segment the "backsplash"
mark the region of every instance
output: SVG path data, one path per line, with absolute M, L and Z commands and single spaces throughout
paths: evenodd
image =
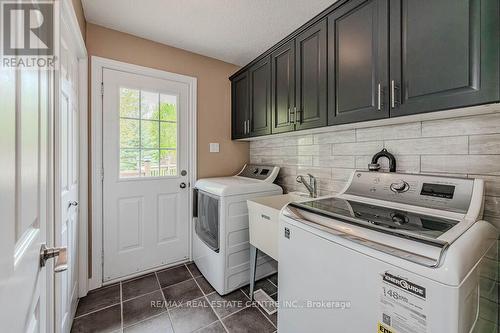
M 384 147 L 396 157 L 398 172 L 435 174 L 466 177 L 483 178 L 486 184 L 486 193 L 484 219 L 490 222 L 500 229 L 500 105 L 496 104 L 497 109 L 496 113 L 425 121 L 405 122 L 405 118 L 401 118 L 401 124 L 340 130 L 334 128 L 329 131 L 316 134 L 300 134 L 288 136 L 262 138 L 250 142 L 250 163 L 272 164 L 282 167 L 277 182 L 287 191 L 306 191 L 304 186 L 296 182 L 296 175 L 310 173 L 318 178 L 319 195 L 335 194 L 343 189 L 353 169 L 366 169 L 371 157 Z M 493 296 L 500 291 L 498 274 L 500 265 L 498 261 L 491 263 L 497 275 L 496 283 L 493 282 Z M 387 159 L 381 158 L 380 162 L 384 170 L 388 170 Z M 482 303 L 488 308 L 488 299 L 482 297 Z M 483 325 L 495 327 L 495 323 L 487 322 Z

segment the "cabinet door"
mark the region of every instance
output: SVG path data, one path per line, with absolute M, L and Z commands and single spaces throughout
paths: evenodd
M 327 125 L 327 29 L 326 18 L 295 37 L 296 38 L 296 104 L 295 102 L 297 122 L 296 129 L 305 129 L 323 126 Z
M 295 43 L 293 39 L 272 53 L 271 58 L 272 80 L 271 90 L 272 102 L 271 106 L 272 114 L 272 133 L 280 133 L 294 130 L 294 122 L 293 111 L 295 100 Z
M 391 116 L 396 116 L 440 110 L 490 102 L 499 100 L 499 0 L 434 0 L 430 1 L 414 0 L 391 1 L 390 23 L 391 27 L 390 80 L 394 82 L 394 104 L 391 103 Z
M 328 16 L 328 46 L 329 50 L 328 71 L 328 121 L 330 125 L 385 118 L 389 116 L 387 101 L 388 63 L 388 0 L 353 0 L 346 3 Z
M 271 133 L 271 70 L 270 57 L 265 57 L 249 69 L 249 77 L 250 87 L 249 96 L 250 100 L 249 109 L 250 136 L 255 136 L 269 134 Z
M 243 72 L 232 80 L 231 86 L 232 88 L 232 139 L 237 139 L 246 137 L 249 131 L 248 130 L 249 99 L 249 87 L 248 72 Z

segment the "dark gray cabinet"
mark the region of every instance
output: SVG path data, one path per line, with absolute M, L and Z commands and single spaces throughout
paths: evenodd
M 296 50 L 296 67 L 295 72 L 296 76 L 295 105 L 296 129 L 305 129 L 318 127 L 327 125 L 327 28 L 326 19 L 323 19 L 297 36 L 295 40 Z
M 499 96 L 499 0 L 435 0 L 431 1 L 411 0 L 391 0 L 390 23 L 391 28 L 390 45 L 390 79 L 391 117 L 460 107 L 497 101 Z
M 232 81 L 231 87 L 232 91 L 231 97 L 232 109 L 232 139 L 240 139 L 248 136 L 249 134 L 248 126 L 249 112 L 249 85 L 248 72 L 245 71 L 237 75 Z
M 255 136 L 269 134 L 271 133 L 271 68 L 270 57 L 266 57 L 254 65 L 248 70 L 248 74 L 250 86 L 249 95 L 249 116 L 248 120 L 249 124 L 247 128 L 249 136 Z
M 295 41 L 291 40 L 279 48 L 271 54 L 271 64 L 272 78 L 271 93 L 272 133 L 279 133 L 293 131 L 295 128 L 294 108 L 295 104 Z
M 387 91 L 388 83 L 388 35 L 389 31 L 388 16 L 388 0 L 353 0 L 344 4 L 328 16 L 328 48 L 329 52 L 328 67 L 328 123 L 331 125 L 384 118 L 389 116 L 387 105 L 388 99 Z

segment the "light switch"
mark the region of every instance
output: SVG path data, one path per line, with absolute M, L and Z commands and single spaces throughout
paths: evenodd
M 210 143 L 209 145 L 210 149 L 209 147 L 211 153 L 218 153 L 219 151 L 219 143 Z

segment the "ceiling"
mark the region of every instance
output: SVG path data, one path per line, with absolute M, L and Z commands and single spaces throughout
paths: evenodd
M 337 0 L 82 0 L 86 21 L 96 24 L 221 60 L 238 65 L 246 64 Z

